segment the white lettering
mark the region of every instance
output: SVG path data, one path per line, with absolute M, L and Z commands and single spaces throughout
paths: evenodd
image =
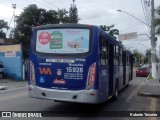
M 77 73 L 83 73 L 83 67 L 67 67 L 66 70 L 67 68 L 67 72 L 72 73 L 70 72 Z
M 42 117 L 41 113 L 28 113 L 28 117 Z
M 143 117 L 143 114 L 142 113 L 130 113 L 130 116 L 132 114 L 132 116 L 137 117 Z
M 157 114 L 153 113 L 144 113 L 145 116 L 150 117 L 157 117 Z

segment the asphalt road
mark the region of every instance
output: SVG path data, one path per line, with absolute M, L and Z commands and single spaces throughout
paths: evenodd
M 42 118 L 37 118 L 37 120 L 45 119 L 50 120 L 50 119 L 57 120 L 66 120 L 75 119 L 73 120 L 89 119 L 93 120 L 94 119 L 107 120 L 105 119 L 112 120 L 141 120 L 145 119 L 150 120 L 159 120 L 160 118 L 156 118 L 144 117 L 146 118 L 140 117 L 111 117 L 104 117 L 106 113 L 108 115 L 107 111 L 116 111 L 112 114 L 117 114 L 116 110 L 117 111 L 131 111 L 129 112 L 136 111 L 155 111 L 159 110 L 160 102 L 160 100 L 156 98 L 139 96 L 138 97 L 137 92 L 141 87 L 143 83 L 144 77 L 135 77 L 135 74 L 134 76 L 134 80 L 131 81 L 129 86 L 121 91 L 119 94 L 119 96 L 118 100 L 114 101 L 110 100 L 103 104 L 97 105 L 80 104 L 70 103 L 64 103 L 56 102 L 49 100 L 33 99 L 28 97 L 27 91 L 27 87 L 21 87 L 16 89 L 0 91 L 0 111 L 40 111 L 38 112 L 45 111 L 49 111 L 47 116 L 50 116 L 55 115 L 55 111 L 58 111 L 64 113 L 69 111 L 70 117 L 65 117 L 64 119 L 63 115 L 59 117 L 55 117 L 51 118 L 52 117 Z M 83 117 L 83 115 L 87 115 L 88 113 L 88 117 Z M 24 118 L 22 119 L 26 119 L 28 118 Z M 30 120 L 33 118 L 29 118 Z M 121 114 L 121 112 L 118 113 Z M 10 120 L 10 118 L 7 119 Z M 2 119 L 1 117 L 0 120 Z

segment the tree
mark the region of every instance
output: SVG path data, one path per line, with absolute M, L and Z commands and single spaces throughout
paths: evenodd
M 58 12 L 54 11 L 55 10 L 45 11 L 47 10 L 37 8 L 37 6 L 35 5 L 29 5 L 28 7 L 24 9 L 24 11 L 20 14 L 21 15 L 17 17 L 17 28 L 22 36 L 23 35 L 25 34 L 26 36 L 30 36 L 32 27 L 33 27 L 46 24 L 58 24 L 59 22 L 58 16 Z
M 4 31 L 2 30 L 4 29 L 8 29 L 9 27 L 8 28 L 8 23 L 3 20 L 0 20 L 0 38 L 4 38 L 5 40 L 6 36 L 6 35 Z
M 107 32 L 107 33 L 115 38 L 117 38 L 113 35 L 119 35 L 119 30 L 117 29 L 113 29 L 114 27 L 114 25 L 109 26 L 103 25 L 98 26 L 103 30 Z
M 135 62 L 137 65 L 141 64 L 141 58 L 142 54 L 136 50 L 134 50 L 133 53 L 134 59 L 135 57 Z
M 160 34 L 160 5 L 158 8 L 157 6 L 156 13 L 155 23 L 156 27 L 156 34 Z
M 57 11 L 51 10 L 47 11 L 43 9 L 39 8 L 34 4 L 32 5 L 30 5 L 24 9 L 22 13 L 16 18 L 17 26 L 16 30 L 17 32 L 17 39 L 22 43 L 23 47 L 24 58 L 28 58 L 29 51 L 29 47 L 31 35 L 32 27 L 39 26 L 39 25 L 52 24 L 58 24 L 60 21 L 58 17 L 58 15 L 59 15 Z
M 79 20 L 78 15 L 78 11 L 76 5 L 74 4 L 75 0 L 73 0 L 73 5 L 72 3 L 69 11 L 69 23 L 78 23 Z
M 146 52 L 146 63 L 151 63 L 151 49 L 147 49 Z
M 58 10 L 58 14 L 60 22 L 61 23 L 69 23 L 69 15 L 68 14 L 69 12 L 64 9 L 60 9 L 62 10 Z
M 22 43 L 23 47 L 23 50 L 24 58 L 28 58 L 29 51 L 29 47 L 31 35 L 31 32 L 33 27 L 47 24 L 51 24 L 68 23 L 77 23 L 78 21 L 78 17 L 76 5 L 74 4 L 74 0 L 73 0 L 73 4 L 72 4 L 69 12 L 66 10 L 65 9 L 61 9 L 57 11 L 51 10 L 47 11 L 44 9 L 38 8 L 35 4 L 31 5 L 30 5 L 24 9 L 22 13 L 18 16 L 17 16 L 16 20 L 17 24 L 16 31 L 17 35 L 16 35 L 18 40 Z

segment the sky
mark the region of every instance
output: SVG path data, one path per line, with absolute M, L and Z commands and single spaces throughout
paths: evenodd
M 145 50 L 151 48 L 151 43 L 147 35 L 151 36 L 150 35 L 150 30 L 148 26 L 138 20 L 142 21 L 146 23 L 150 20 L 150 13 L 149 6 L 148 8 L 146 3 L 147 3 L 151 0 L 75 0 L 75 3 L 78 10 L 78 14 L 80 19 L 79 23 L 83 24 L 102 25 L 108 25 L 106 26 L 114 25 L 114 28 L 119 30 L 120 34 L 124 34 L 128 33 L 135 32 L 139 35 L 136 39 L 126 40 L 122 42 L 128 49 L 133 50 L 137 49 L 140 52 L 145 53 Z M 10 23 L 11 19 L 13 15 L 13 9 L 12 4 L 16 4 L 15 14 L 20 15 L 24 8 L 28 6 L 30 4 L 36 4 L 39 8 L 43 8 L 47 10 L 53 9 L 52 10 L 64 9 L 69 10 L 70 6 L 71 5 L 73 1 L 71 0 L 0 0 L 0 19 L 3 19 L 9 23 Z M 160 0 L 154 0 L 155 4 L 155 10 L 159 5 L 160 7 Z M 139 19 L 139 20 L 136 19 L 127 14 L 123 12 L 119 12 L 116 10 L 122 10 L 134 16 Z M 158 35 L 157 48 L 156 46 L 158 52 L 159 49 L 160 43 L 160 38 Z M 13 27 L 13 20 L 11 23 L 11 27 Z M 148 34 L 146 35 L 140 35 L 141 34 Z

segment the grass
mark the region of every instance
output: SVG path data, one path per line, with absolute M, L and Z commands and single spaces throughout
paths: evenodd
M 147 78 L 146 80 L 152 80 L 153 78 L 151 74 L 152 73 L 150 73 Z

